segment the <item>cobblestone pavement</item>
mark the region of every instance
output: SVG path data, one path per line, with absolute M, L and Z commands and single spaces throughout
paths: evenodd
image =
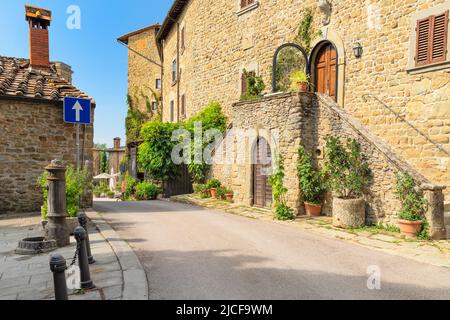
M 237 215 L 263 220 L 270 220 L 276 223 L 289 225 L 328 237 L 350 242 L 366 247 L 431 265 L 450 268 L 450 240 L 434 241 L 422 241 L 407 239 L 397 233 L 374 229 L 366 228 L 355 230 L 347 230 L 336 228 L 332 226 L 332 218 L 328 217 L 311 218 L 305 217 L 300 217 L 293 221 L 277 221 L 273 219 L 272 213 L 268 210 L 239 205 L 223 201 L 212 199 L 202 199 L 195 195 L 172 196 L 171 200 L 177 202 L 192 204 L 211 209 L 216 209 Z
M 40 216 L 34 215 L 20 216 L 0 216 L 0 300 L 54 300 L 53 278 L 49 268 L 49 253 L 33 256 L 22 256 L 14 253 L 19 240 L 29 237 L 43 236 L 43 232 L 40 223 Z M 124 281 L 121 266 L 111 246 L 97 230 L 91 222 L 89 228 L 91 249 L 96 262 L 90 266 L 91 277 L 97 289 L 89 290 L 84 292 L 69 290 L 69 300 L 118 300 L 123 298 L 123 291 Z M 72 236 L 70 246 L 53 251 L 63 255 L 69 266 L 74 255 L 76 243 Z

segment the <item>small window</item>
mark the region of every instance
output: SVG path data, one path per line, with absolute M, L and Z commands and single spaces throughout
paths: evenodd
M 243 9 L 247 7 L 255 2 L 255 0 L 241 0 L 241 9 Z
M 184 93 L 181 98 L 181 115 L 183 119 L 185 118 L 186 114 L 186 98 Z
M 183 27 L 181 31 L 181 48 L 184 52 L 185 46 L 185 27 Z
M 177 80 L 177 61 L 175 58 L 172 63 L 172 81 L 174 84 Z
M 154 111 L 156 111 L 158 107 L 158 103 L 155 101 L 154 100 L 151 104 L 153 112 Z
M 174 100 L 170 101 L 170 122 L 174 122 L 174 101 L 172 101 Z
M 161 88 L 161 79 L 156 79 L 156 81 L 155 85 L 156 89 L 160 90 Z
M 449 11 L 423 19 L 417 21 L 416 34 L 416 54 L 415 58 L 416 62 L 416 66 L 424 66 L 430 64 L 446 61 L 447 51 L 448 23 Z

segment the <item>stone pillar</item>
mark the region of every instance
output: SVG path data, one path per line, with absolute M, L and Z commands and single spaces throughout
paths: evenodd
M 429 224 L 429 231 L 431 239 L 437 240 L 446 239 L 446 231 L 444 217 L 444 197 L 443 190 L 447 187 L 425 184 L 421 186 L 428 203 L 427 206 L 427 210 L 425 215 Z
M 70 233 L 67 225 L 66 218 L 67 213 L 66 210 L 66 192 L 65 177 L 66 167 L 60 160 L 53 160 L 50 165 L 45 168 L 48 173 L 48 223 L 46 227 L 46 238 L 50 240 L 55 240 L 58 247 L 63 247 L 70 244 Z

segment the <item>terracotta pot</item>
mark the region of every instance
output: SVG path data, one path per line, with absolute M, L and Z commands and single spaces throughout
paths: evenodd
M 226 196 L 226 200 L 231 202 L 233 199 L 233 194 L 232 193 L 228 193 L 224 196 Z
M 307 202 L 304 202 L 305 209 L 307 214 L 308 215 L 312 217 L 316 217 L 320 216 L 321 212 L 321 205 L 312 204 Z
M 402 220 L 398 220 L 398 223 L 402 234 L 408 237 L 413 238 L 417 237 L 417 235 L 421 230 L 422 221 L 414 221 Z
M 210 194 L 212 198 L 216 198 L 217 196 L 217 189 L 215 188 L 211 188 L 210 190 Z
M 308 83 L 304 82 L 299 82 L 297 83 L 299 92 L 306 92 L 310 91 L 308 89 Z

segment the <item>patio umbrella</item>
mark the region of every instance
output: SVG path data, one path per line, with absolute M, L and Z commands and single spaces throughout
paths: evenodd
M 107 179 L 111 179 L 112 177 L 112 176 L 106 173 L 103 173 L 98 175 L 92 178 L 96 180 Z

